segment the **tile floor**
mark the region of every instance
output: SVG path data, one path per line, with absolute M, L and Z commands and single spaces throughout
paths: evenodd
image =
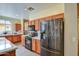
M 25 46 L 19 45 L 17 45 L 18 48 L 16 50 L 16 56 L 39 56 L 39 55 L 33 52 L 32 52 L 24 47 Z

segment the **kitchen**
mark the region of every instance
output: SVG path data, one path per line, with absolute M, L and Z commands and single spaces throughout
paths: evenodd
M 5 55 L 6 56 L 6 55 L 14 55 L 15 56 L 16 54 L 15 51 L 17 47 L 14 45 L 14 43 L 21 42 L 21 36 L 22 36 L 21 27 L 20 26 L 21 26 L 21 21 L 17 19 L 15 20 L 14 18 L 10 18 L 10 17 L 3 17 L 3 16 L 0 16 L 1 19 L 0 19 L 0 39 L 1 39 L 1 41 L 0 41 L 1 44 L 0 47 L 1 47 L 1 50 L 0 51 L 1 51 L 1 55 Z M 6 52 L 8 47 L 8 48 L 9 53 L 6 53 L 4 54 L 4 50 Z M 2 41 L 2 39 L 4 40 Z M 13 47 L 15 47 L 14 49 Z M 10 49 L 12 50 L 10 51 Z M 2 54 L 3 51 L 3 54 Z M 12 51 L 12 54 L 11 54 Z M 10 41 L 8 42 L 8 41 Z M 11 20 L 12 19 L 12 20 Z M 9 46 L 8 46 L 9 45 Z M 13 49 L 12 48 L 13 48 Z M 3 50 L 2 50 L 3 49 Z M 14 51 L 14 52 L 13 51 Z
M 62 55 L 63 57 L 64 53 L 64 31 L 63 33 L 64 29 L 64 4 L 0 4 L 1 5 L 0 8 L 2 9 L 1 11 L 0 9 L 2 16 L 0 16 L 0 35 L 1 39 L 4 39 L 3 44 L 4 45 L 5 49 L 1 50 L 0 49 L 0 53 L 2 53 L 4 54 L 0 54 L 2 56 L 19 56 L 19 54 L 23 55 L 21 54 L 23 53 L 19 53 L 22 51 L 18 51 L 17 53 L 18 48 L 19 50 L 18 46 L 20 45 L 24 47 L 24 49 L 26 49 L 30 51 L 31 52 L 35 53 L 35 57 L 36 55 L 39 56 L 48 56 L 46 55 L 51 56 L 60 56 Z M 5 51 L 4 50 L 8 49 L 5 47 L 7 47 L 6 44 L 6 39 L 8 43 L 8 41 L 9 41 L 12 47 L 8 47 L 10 48 L 14 47 L 15 48 L 11 49 L 11 51 L 9 50 L 6 51 L 8 52 Z M 6 13 L 6 8 L 8 8 L 8 9 Z M 47 12 L 49 14 L 43 14 Z M 48 11 L 50 11 L 53 10 L 51 14 L 51 12 Z M 28 52 L 24 52 L 23 54 L 24 54 Z M 58 10 L 57 7 L 60 7 Z M 0 41 L 0 43 L 2 43 L 2 41 Z M 30 53 L 29 57 L 31 55 Z M 51 6 L 56 6 L 54 7 Z M 39 11 L 42 10 L 41 12 Z M 39 12 L 37 13 L 34 12 Z M 16 14 L 21 14 L 19 15 Z M 27 5 L 27 9 L 26 7 Z M 58 32 L 58 36 L 57 34 Z M 53 45 L 52 43 L 53 41 Z M 4 52 L 1 52 L 3 51 L 4 51 Z M 48 8 L 50 9 L 47 9 Z M 45 10 L 46 9 L 48 10 Z M 47 29 L 48 28 L 50 29 Z M 58 39 L 60 40 L 57 40 Z M 1 46 L 2 44 L 0 45 Z M 22 50 L 23 52 L 23 49 Z M 12 55 L 11 53 L 12 52 Z M 27 57 L 27 54 L 26 55 Z

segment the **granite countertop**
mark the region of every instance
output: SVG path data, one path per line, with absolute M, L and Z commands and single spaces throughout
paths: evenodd
M 40 40 L 40 37 L 36 36 L 31 38 L 34 39 Z
M 4 37 L 1 37 L 0 40 L 0 54 L 4 54 L 5 53 L 16 49 L 18 47 L 16 46 Z
M 20 33 L 16 34 L 0 34 L 0 37 L 4 36 L 15 35 L 23 35 Z

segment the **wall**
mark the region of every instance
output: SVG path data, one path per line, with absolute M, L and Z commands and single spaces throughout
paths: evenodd
M 78 39 L 78 50 L 79 48 L 79 3 L 77 3 L 77 27 Z M 78 56 L 79 54 L 79 49 L 78 51 Z
M 10 20 L 12 24 L 12 30 L 15 31 L 15 23 L 21 23 L 21 20 L 19 19 L 9 17 L 5 16 L 0 16 L 0 20 L 3 20 L 1 19 L 6 20 Z
M 73 3 L 68 4 L 68 3 L 64 5 L 65 10 L 64 15 L 65 20 L 64 18 L 65 25 L 64 28 L 65 26 L 65 32 L 64 35 L 65 33 L 64 44 L 64 48 L 65 56 L 77 56 L 78 54 L 78 45 L 77 32 L 77 4 Z
M 37 11 L 39 12 L 31 13 L 29 16 L 30 20 L 36 19 L 39 18 L 45 17 L 58 14 L 63 13 L 64 13 L 64 5 L 65 4 L 61 3 L 59 4 L 58 4 L 54 6 L 49 6 L 49 8 L 43 10 Z

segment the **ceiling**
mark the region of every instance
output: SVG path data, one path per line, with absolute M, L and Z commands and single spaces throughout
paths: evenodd
M 5 16 L 16 18 L 20 19 L 25 18 L 27 18 L 28 17 L 30 12 L 33 13 L 41 11 L 46 9 L 51 6 L 51 7 L 55 7 L 54 6 L 59 4 L 57 3 L 58 4 L 54 3 L 0 3 L 0 15 Z M 35 9 L 32 11 L 28 11 L 27 8 L 29 7 L 33 7 Z

